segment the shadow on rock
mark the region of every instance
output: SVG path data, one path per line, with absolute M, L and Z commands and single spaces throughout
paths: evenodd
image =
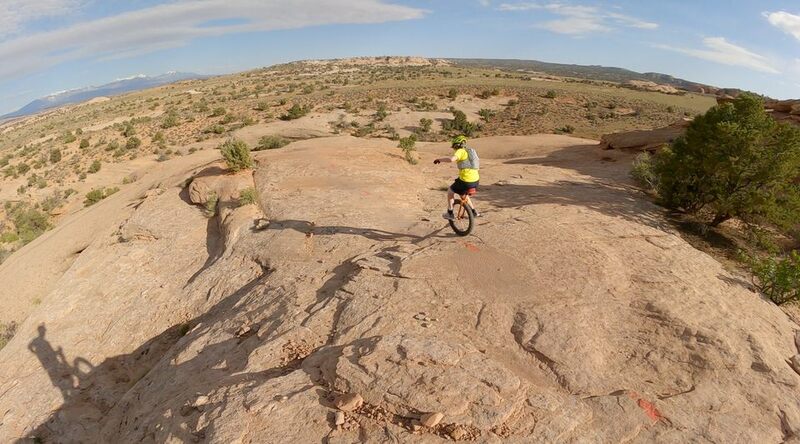
M 124 442 L 157 441 L 156 430 L 185 442 L 197 442 L 213 434 L 215 422 L 224 412 L 230 391 L 236 389 L 250 389 L 298 368 L 299 363 L 292 362 L 281 367 L 246 373 L 250 355 L 260 343 L 255 332 L 277 328 L 275 324 L 252 325 L 220 342 L 206 344 L 192 359 L 177 362 L 173 358 L 217 327 L 236 316 L 238 301 L 258 288 L 267 274 L 256 278 L 231 295 L 223 299 L 204 314 L 184 323 L 173 326 L 147 341 L 129 354 L 109 357 L 95 367 L 82 357 L 69 363 L 62 348 L 53 346 L 48 339 L 46 325 L 39 326 L 38 335 L 29 343 L 29 349 L 37 356 L 54 386 L 59 389 L 64 400 L 62 405 L 18 443 L 37 442 L 107 442 L 109 436 L 125 437 Z M 128 419 L 138 420 L 133 411 L 143 401 L 135 394 L 137 386 L 143 388 L 153 384 L 146 375 L 156 368 L 159 381 L 183 381 L 181 406 L 159 400 L 150 404 L 149 418 L 160 418 L 157 424 L 135 425 L 137 436 L 128 436 L 122 429 L 128 426 Z M 204 427 L 197 430 L 200 410 L 204 413 Z M 218 401 L 211 402 L 206 394 L 213 394 Z M 152 414 L 152 408 L 164 410 Z

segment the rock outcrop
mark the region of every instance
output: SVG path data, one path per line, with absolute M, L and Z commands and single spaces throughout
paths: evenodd
M 655 151 L 659 149 L 663 146 L 670 143 L 683 134 L 691 121 L 692 120 L 683 119 L 667 127 L 650 130 L 639 130 L 627 132 L 613 133 L 602 136 L 601 141 L 601 148 L 608 150 L 615 149 L 637 151 Z
M 692 119 L 682 119 L 669 126 L 650 130 L 640 130 L 608 134 L 601 137 L 601 149 L 616 149 L 636 151 L 654 151 L 682 136 Z M 800 126 L 800 100 L 785 100 L 781 101 L 765 101 L 765 108 L 775 120 Z M 719 104 L 732 102 L 736 97 L 726 95 L 716 98 Z

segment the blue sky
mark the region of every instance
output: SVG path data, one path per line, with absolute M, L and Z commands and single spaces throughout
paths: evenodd
M 437 0 L 127 0 L 0 0 L 0 115 L 20 107 L 31 100 L 57 91 L 104 83 L 130 75 L 185 71 L 206 74 L 227 73 L 294 60 L 372 55 L 416 55 L 434 57 L 512 58 L 624 67 L 638 71 L 655 71 L 722 87 L 738 87 L 780 98 L 800 98 L 800 3 L 796 0 L 754 1 L 735 0 L 591 1 Z

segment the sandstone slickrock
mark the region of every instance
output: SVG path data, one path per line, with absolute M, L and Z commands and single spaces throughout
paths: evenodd
M 419 143 L 420 165 L 412 166 L 397 156 L 396 142 L 342 137 L 310 140 L 255 154 L 262 165 L 253 173 L 231 175 L 204 163 L 191 169 L 220 195 L 219 211 L 211 218 L 189 198 L 184 169 L 159 179 L 163 192 L 145 197 L 119 193 L 67 221 L 67 226 L 92 229 L 93 237 L 60 274 L 52 290 L 19 327 L 16 335 L 0 352 L 0 443 L 35 438 L 45 442 L 372 442 L 439 443 L 454 439 L 482 442 L 781 442 L 800 432 L 800 377 L 786 361 L 800 352 L 794 344 L 798 328 L 781 309 L 754 294 L 715 259 L 691 247 L 666 223 L 662 210 L 631 191 L 627 165 L 634 153 L 596 150 L 596 142 L 554 135 L 476 139 L 484 165 L 485 183 L 475 200 L 484 214 L 471 238 L 456 238 L 439 217 L 445 198 L 439 188 L 453 179 L 454 170 L 434 167 L 429 160 L 451 152 L 447 144 Z M 364 400 L 337 426 L 335 395 L 354 393 Z M 248 185 L 258 189 L 259 205 L 237 206 L 237 191 Z M 47 243 L 21 249 L 22 265 L 34 268 Z M 413 429 L 420 412 L 438 412 L 445 416 L 436 426 Z M 48 233 L 48 242 L 59 243 L 81 231 L 74 228 Z M 88 223 L 106 211 L 119 213 L 120 218 L 107 217 L 105 225 Z M 126 236 L 122 233 L 150 233 L 154 236 Z M 414 319 L 421 311 L 431 322 Z
M 340 410 L 344 412 L 351 411 L 355 410 L 363 405 L 364 401 L 363 397 L 356 393 L 348 393 L 337 396 L 334 402 L 334 406 Z
M 433 413 L 428 413 L 421 415 L 420 420 L 420 424 L 424 426 L 429 428 L 434 427 L 440 423 L 444 417 L 443 413 L 437 412 L 431 412 Z
M 339 426 L 344 424 L 345 422 L 345 416 L 344 412 L 340 411 L 339 411 L 335 413 L 335 425 Z

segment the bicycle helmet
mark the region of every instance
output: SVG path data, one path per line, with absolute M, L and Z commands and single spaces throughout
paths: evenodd
M 460 135 L 455 137 L 454 137 L 451 142 L 451 146 L 454 148 L 460 148 L 465 147 L 468 139 L 464 135 Z

